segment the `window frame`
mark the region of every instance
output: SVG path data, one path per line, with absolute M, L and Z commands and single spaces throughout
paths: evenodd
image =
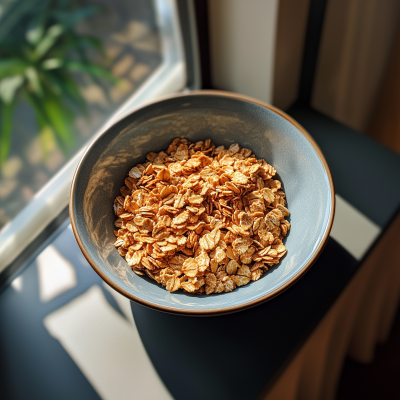
M 156 17 L 160 35 L 163 58 L 161 63 L 150 77 L 142 84 L 94 134 L 91 138 L 66 164 L 56 175 L 49 180 L 41 190 L 37 192 L 33 198 L 0 232 L 0 284 L 10 278 L 40 245 L 68 216 L 67 210 L 72 179 L 79 161 L 88 145 L 98 138 L 105 130 L 129 112 L 147 102 L 170 93 L 191 89 L 195 90 L 200 88 L 200 77 L 198 51 L 194 10 L 193 0 L 153 0 L 156 12 Z M 25 250 L 30 253 L 23 257 Z

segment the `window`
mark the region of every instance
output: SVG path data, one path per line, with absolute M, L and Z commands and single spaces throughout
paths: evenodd
M 59 99 L 50 98 L 54 115 L 49 116 L 50 123 L 37 126 L 37 122 L 41 115 L 23 95 L 16 90 L 16 94 L 9 148 L 3 130 L 0 145 L 3 158 L 0 181 L 0 272 L 67 206 L 70 185 L 75 168 L 88 142 L 123 115 L 144 102 L 165 94 L 185 89 L 188 81 L 184 46 L 189 34 L 182 35 L 179 19 L 182 14 L 182 2 L 171 0 L 87 0 L 79 2 L 76 9 L 74 0 L 54 1 L 31 0 L 31 2 L 9 1 L 0 8 L 0 42 L 6 35 L 6 29 L 13 29 L 23 36 L 21 40 L 31 40 L 33 48 L 37 47 L 49 32 L 56 37 L 47 57 L 40 60 L 38 83 L 47 90 L 46 76 L 40 76 L 40 68 L 47 65 L 48 70 L 60 68 L 57 63 L 68 63 L 68 72 L 79 89 L 82 105 L 63 97 Z M 62 34 L 72 29 L 74 39 L 79 42 L 64 53 L 57 48 L 70 38 Z M 41 32 L 37 23 L 26 24 L 27 18 L 33 16 L 40 20 L 50 13 L 54 16 Z M 30 91 L 35 90 L 35 82 L 25 69 L 22 74 L 22 79 Z M 88 63 L 85 68 L 75 46 L 83 47 Z M 11 12 L 14 17 L 15 25 L 3 23 L 8 20 Z M 56 125 L 63 122 L 71 124 L 69 130 Z M 57 115 L 59 103 L 64 115 Z M 190 3 L 185 12 L 190 15 Z

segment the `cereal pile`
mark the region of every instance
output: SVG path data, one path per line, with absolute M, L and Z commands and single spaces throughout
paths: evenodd
M 257 160 L 251 150 L 233 144 L 227 149 L 222 146 L 215 147 L 209 140 L 191 143 L 185 139 L 175 138 L 166 152 L 147 154 L 147 162 L 131 169 L 119 196 L 114 201 L 114 211 L 118 218 L 115 222 L 117 239 L 114 245 L 136 273 L 140 275 L 146 274 L 172 292 L 182 288 L 185 292 L 209 294 L 227 292 L 256 280 L 271 266 L 278 264 L 287 251 L 282 242 L 291 226 L 285 217 L 289 215 L 280 181 L 272 179 L 276 173 L 275 169 L 264 160 Z

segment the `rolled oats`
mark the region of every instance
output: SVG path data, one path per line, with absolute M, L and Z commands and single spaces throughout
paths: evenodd
M 181 289 L 190 293 L 206 294 L 228 292 L 259 279 L 268 268 L 279 263 L 288 250 L 282 242 L 290 228 L 290 223 L 285 219 L 289 214 L 281 182 L 275 179 L 276 170 L 264 160 L 257 160 L 251 150 L 242 148 L 236 142 L 227 149 L 223 146 L 216 147 L 209 139 L 193 143 L 181 138 L 175 138 L 166 152 L 147 154 L 145 163 L 137 165 L 131 169 L 113 205 L 117 218 L 114 224 L 116 240 L 114 245 L 136 274 L 148 276 L 164 286 L 171 292 Z

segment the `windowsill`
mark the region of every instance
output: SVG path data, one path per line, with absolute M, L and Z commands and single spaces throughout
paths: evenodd
M 9 223 L 0 232 L 0 275 L 45 228 L 67 207 L 70 187 L 75 170 L 87 146 L 84 146 L 34 197 L 28 205 Z M 156 7 L 163 54 L 163 61 L 153 74 L 119 109 L 97 132 L 90 141 L 96 140 L 99 135 L 123 116 L 148 101 L 152 100 L 169 93 L 181 90 L 185 87 L 187 80 L 183 45 L 178 20 L 178 10 L 175 2 L 171 0 L 156 0 Z

